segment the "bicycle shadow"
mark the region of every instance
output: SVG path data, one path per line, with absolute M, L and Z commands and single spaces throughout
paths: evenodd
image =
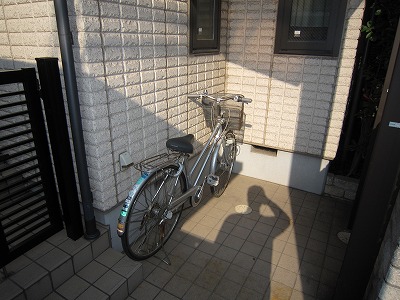
M 165 246 L 166 251 L 173 265 L 168 266 L 158 260 L 163 253 L 158 254 L 159 258 L 151 258 L 143 265 L 147 282 L 151 282 L 154 275 L 154 284 L 159 284 L 159 268 L 168 272 L 163 275 L 171 277 L 163 289 L 182 299 L 206 299 L 213 296 L 217 296 L 229 299 L 256 299 L 260 296 L 264 299 L 269 299 L 276 294 L 276 289 L 271 289 L 272 276 L 275 270 L 279 257 L 274 249 L 276 245 L 275 241 L 288 227 L 290 223 L 288 216 L 278 205 L 270 200 L 261 186 L 254 185 L 250 187 L 237 185 L 236 182 L 230 184 L 224 194 L 218 199 L 207 193 L 199 207 L 185 209 L 179 226 Z M 245 205 L 251 208 L 251 212 L 243 214 L 234 209 L 239 205 Z M 179 277 L 181 293 L 169 285 Z M 152 272 L 156 267 L 158 272 Z

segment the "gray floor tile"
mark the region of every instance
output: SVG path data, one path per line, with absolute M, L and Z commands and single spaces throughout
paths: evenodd
M 212 293 L 208 290 L 198 285 L 193 284 L 191 287 L 188 291 L 183 297 L 182 299 L 187 300 L 200 300 L 207 299 L 211 294 Z
M 212 257 L 213 256 L 209 254 L 199 250 L 195 250 L 192 254 L 188 259 L 187 261 L 193 264 L 202 269 L 208 264 Z
M 46 241 L 55 246 L 57 246 L 66 241 L 68 238 L 67 234 L 65 229 L 64 229 L 47 239 L 48 240 Z
M 196 281 L 195 280 L 199 275 L 202 270 L 197 266 L 189 262 L 186 262 L 179 270 L 176 274 L 192 282 Z
M 292 288 L 294 287 L 296 281 L 297 273 L 290 271 L 279 266 L 277 266 L 272 277 L 272 280 L 283 284 Z
M 51 271 L 58 267 L 62 264 L 68 261 L 71 257 L 71 256 L 61 250 L 57 248 L 54 248 L 38 259 L 36 261 L 37 263 L 49 271 Z
M 42 299 L 51 293 L 53 290 L 51 282 L 50 276 L 46 275 L 39 280 L 37 281 L 29 287 L 25 289 L 25 292 L 27 299 L 37 300 L 41 300 Z
M 32 249 L 23 254 L 32 260 L 36 260 L 47 253 L 53 249 L 54 249 L 55 246 L 46 241 L 41 243 Z
M 205 289 L 209 291 L 212 291 L 217 285 L 221 279 L 223 275 L 215 273 L 208 269 L 204 269 L 197 278 L 196 281 L 196 285 L 200 286 Z
M 108 271 L 108 268 L 101 264 L 96 261 L 93 261 L 90 263 L 77 273 L 78 276 L 92 284 L 96 281 Z
M 109 248 L 97 257 L 95 260 L 100 263 L 109 268 L 110 268 L 114 265 L 121 259 L 122 259 L 124 255 L 110 248 Z
M 209 270 L 221 276 L 225 273 L 229 266 L 229 263 L 225 261 L 213 257 L 208 263 L 206 267 L 204 268 L 207 270 Z
M 11 276 L 15 274 L 26 267 L 33 262 L 32 261 L 32 260 L 27 257 L 28 256 L 22 255 L 8 264 L 6 265 L 6 269 L 8 276 Z M 1 270 L 2 275 L 3 274 L 3 270 Z
M 121 297 L 127 297 L 128 295 L 128 288 L 126 278 L 116 273 L 112 270 L 109 270 L 94 283 L 94 286 L 106 294 L 110 296 L 111 299 L 115 298 L 124 299 Z
M 23 294 L 23 290 L 16 284 L 10 280 L 9 279 L 0 283 L 0 294 L 4 300 L 9 300 L 14 299 L 20 296 L 21 296 L 24 298 Z
M 216 252 L 214 256 L 220 259 L 228 262 L 232 262 L 236 256 L 239 251 L 229 247 L 223 245 L 222 244 Z
M 146 281 L 162 289 L 173 276 L 173 274 L 161 268 L 158 267 L 153 270 L 153 271 L 148 277 L 147 275 Z
M 211 255 L 215 255 L 221 245 L 219 243 L 212 241 L 211 241 L 206 238 L 207 239 L 203 240 L 197 249 L 201 251 Z
M 244 239 L 231 235 L 230 235 L 224 240 L 223 244 L 224 246 L 229 247 L 236 250 L 240 250 L 240 249 L 243 245 L 245 241 Z
M 58 294 L 62 296 L 67 299 L 75 299 L 80 295 L 86 290 L 89 288 L 90 284 L 79 277 L 77 276 L 73 276 L 56 290 Z
M 181 299 L 186 292 L 188 291 L 192 284 L 192 282 L 182 277 L 176 275 L 165 285 L 164 290 L 178 298 Z
M 239 285 L 235 282 L 225 278 L 223 278 L 219 283 L 215 290 L 215 293 L 225 299 L 235 299 L 239 293 L 241 288 L 241 285 Z
M 23 288 L 27 288 L 42 278 L 48 275 L 48 273 L 44 268 L 39 265 L 35 263 L 31 263 L 19 272 L 11 276 L 10 279 L 18 285 Z
M 240 252 L 239 252 L 236 256 L 234 260 L 233 259 L 233 264 L 234 264 L 247 270 L 251 270 L 255 262 L 256 258 L 250 255 Z
M 289 300 L 292 294 L 293 289 L 281 283 L 272 280 L 270 283 L 269 287 L 266 292 L 264 298 L 267 299 L 287 299 Z
M 181 299 L 174 296 L 167 292 L 163 291 L 162 291 L 156 296 L 155 300 L 178 300 Z
M 109 296 L 103 292 L 96 288 L 92 286 L 90 286 L 87 290 L 82 293 L 77 299 L 78 300 L 85 300 L 90 299 L 101 300 L 105 300 L 109 299 Z
M 240 250 L 240 252 L 242 252 L 249 255 L 254 257 L 258 257 L 258 256 L 261 251 L 263 247 L 254 243 L 247 241 L 245 241 L 245 242 Z
M 307 276 L 304 276 L 298 275 L 296 279 L 295 287 L 295 290 L 302 292 L 303 294 L 315 297 L 317 293 L 318 289 L 319 281 L 311 278 Z
M 102 233 L 100 237 L 92 242 L 91 244 L 92 252 L 93 257 L 95 258 L 102 253 L 107 249 L 110 247 L 110 240 L 109 235 L 107 230 L 106 232 Z
M 250 299 L 254 300 L 267 299 L 272 299 L 268 297 L 263 295 L 263 294 L 258 293 L 252 289 L 250 289 L 246 287 L 242 287 L 236 299 L 239 300 L 246 300 Z
M 65 300 L 65 298 L 58 294 L 59 293 L 53 292 L 51 293 L 44 298 L 42 299 L 45 300 Z
M 132 297 L 139 300 L 149 300 L 153 299 L 160 293 L 161 289 L 153 285 L 146 281 L 144 281 L 131 293 L 131 297 Z

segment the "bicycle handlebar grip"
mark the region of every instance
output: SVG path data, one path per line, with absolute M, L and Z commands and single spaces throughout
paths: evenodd
M 242 98 L 241 97 L 240 102 L 246 103 L 247 104 L 252 102 L 252 99 L 248 98 Z

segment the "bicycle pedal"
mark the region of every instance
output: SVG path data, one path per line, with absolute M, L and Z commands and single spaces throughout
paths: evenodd
M 219 183 L 219 176 L 215 175 L 211 175 L 211 174 L 207 176 L 207 184 L 209 184 L 211 186 L 217 186 Z

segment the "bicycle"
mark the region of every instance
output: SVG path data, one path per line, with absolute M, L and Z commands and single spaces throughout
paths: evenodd
M 185 203 L 190 200 L 191 207 L 197 206 L 201 201 L 205 184 L 210 185 L 212 194 L 217 197 L 221 196 L 228 184 L 231 175 L 237 152 L 236 139 L 230 124 L 236 124 L 236 130 L 242 126 L 243 116 L 243 103 L 250 103 L 252 100 L 238 94 L 222 94 L 210 95 L 206 92 L 200 94 L 187 96 L 201 101 L 202 107 L 210 109 L 212 132 L 191 169 L 187 172 L 187 160 L 194 150 L 193 144 L 194 136 L 190 134 L 180 137 L 167 140 L 166 145 L 168 152 L 148 158 L 134 165 L 142 174 L 128 194 L 121 211 L 118 221 L 117 232 L 121 239 L 124 252 L 131 258 L 135 260 L 141 260 L 149 258 L 162 249 L 177 225 Z M 238 106 L 230 106 L 225 103 L 229 100 L 237 102 Z M 210 162 L 210 170 L 206 177 L 203 173 Z M 164 250 L 165 256 L 164 262 L 170 264 L 169 258 Z

